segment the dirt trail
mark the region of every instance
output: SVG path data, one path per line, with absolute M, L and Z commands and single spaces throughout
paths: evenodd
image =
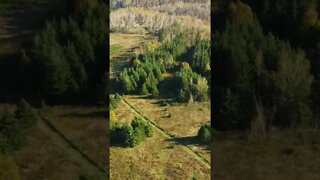
M 141 117 L 146 121 L 150 123 L 154 128 L 155 129 L 163 135 L 169 139 L 174 139 L 175 137 L 166 131 L 155 123 L 150 120 L 135 108 L 124 98 L 122 96 L 122 99 L 129 108 L 136 114 Z M 210 161 L 200 154 L 192 149 L 190 146 L 182 144 L 183 143 L 177 142 L 180 145 L 187 151 L 208 168 L 210 169 L 211 166 Z
M 105 169 L 100 167 L 86 155 L 82 152 L 81 152 L 77 146 L 76 146 L 69 140 L 57 129 L 45 118 L 43 116 L 42 118 L 38 123 L 39 127 L 47 132 L 52 138 L 58 144 L 70 155 L 70 157 L 75 159 L 82 163 L 87 169 L 95 175 L 97 175 L 100 177 L 107 177 L 106 171 Z

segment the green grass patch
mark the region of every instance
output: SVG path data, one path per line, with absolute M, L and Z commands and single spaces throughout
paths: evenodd
M 110 57 L 116 56 L 117 55 L 121 53 L 122 49 L 122 47 L 121 46 L 117 44 L 112 44 L 114 45 L 110 45 Z

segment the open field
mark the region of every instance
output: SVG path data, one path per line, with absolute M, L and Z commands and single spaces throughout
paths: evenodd
M 42 115 L 48 119 L 54 126 L 70 140 L 85 154 L 96 163 L 98 164 L 101 169 L 106 169 L 107 163 L 107 140 L 108 142 L 107 133 L 107 122 L 105 118 L 106 113 L 104 108 L 81 106 L 58 106 L 54 107 L 48 107 L 44 108 L 40 111 Z
M 123 123 L 129 122 L 136 116 L 142 116 L 145 121 L 149 121 L 153 123 L 154 136 L 147 139 L 136 147 L 128 148 L 113 146 L 110 149 L 110 175 L 111 179 L 149 179 L 210 179 L 210 168 L 207 166 L 210 161 L 210 151 L 208 146 L 200 145 L 195 137 L 201 125 L 210 121 L 210 103 L 198 103 L 187 105 L 181 104 L 174 106 L 162 106 L 162 100 L 171 101 L 168 99 L 152 99 L 145 96 L 125 95 L 119 104 L 118 108 L 114 110 L 118 122 Z M 111 69 L 111 79 L 120 72 L 123 68 L 128 66 L 129 60 L 133 57 L 134 53 L 144 42 L 155 40 L 151 37 L 144 39 L 142 35 L 113 33 L 110 35 Z M 165 78 L 172 78 L 173 73 L 165 74 Z M 117 71 L 113 70 L 117 67 Z
M 210 122 L 210 103 L 208 102 L 188 104 L 180 104 L 164 106 L 162 104 L 163 101 L 171 102 L 167 99 L 151 99 L 146 96 L 138 95 L 126 95 L 124 98 L 127 100 L 136 108 L 151 120 L 163 128 L 167 131 L 179 137 L 188 136 L 195 136 L 197 133 L 201 125 L 205 123 Z M 185 130 L 188 129 L 188 131 Z
M 28 144 L 23 148 L 12 155 L 20 169 L 20 176 L 24 179 L 84 179 L 105 179 L 106 175 L 105 171 L 107 167 L 107 145 L 108 141 L 107 134 L 106 110 L 102 108 L 82 106 L 62 106 L 48 107 L 38 110 L 44 118 L 36 126 L 27 131 L 28 140 Z M 22 83 L 20 79 L 21 67 L 20 63 L 22 50 L 32 50 L 32 40 L 35 34 L 41 32 L 45 25 L 46 21 L 49 22 L 54 17 L 60 20 L 59 16 L 70 12 L 65 12 L 69 7 L 68 2 L 61 0 L 23 0 L 12 6 L 10 5 L 14 2 L 8 1 L 6 7 L 0 5 L 0 82 L 2 85 L 0 91 L 0 113 L 5 105 L 11 110 L 15 109 L 14 105 L 4 103 L 10 102 L 14 103 L 24 95 L 27 100 L 33 99 L 33 95 L 23 92 Z M 30 74 L 24 72 L 24 75 L 29 76 Z M 33 55 L 28 54 L 29 58 Z
M 110 33 L 110 67 L 109 65 L 110 71 L 110 79 L 114 78 L 115 74 L 117 74 L 124 68 L 128 65 L 130 61 L 130 56 L 131 58 L 134 54 L 134 50 L 137 49 L 145 43 L 149 41 L 155 40 L 155 37 L 153 37 L 149 35 L 127 34 L 117 33 Z
M 19 173 L 22 178 L 27 180 L 42 179 L 79 179 L 80 176 L 85 177 L 89 177 L 102 178 L 97 176 L 100 172 L 96 168 L 86 161 L 76 150 L 71 147 L 53 131 L 43 121 L 39 121 L 37 125 L 28 130 L 27 133 L 28 144 L 20 150 L 16 152 L 13 156 L 15 161 L 19 168 Z M 11 112 L 15 110 L 15 106 L 11 104 L 2 104 L 0 110 L 0 115 L 2 115 L 5 108 L 6 108 Z
M 137 146 L 133 148 L 126 148 L 114 146 L 110 148 L 110 173 L 111 179 L 126 179 L 130 177 L 134 179 L 190 179 L 194 177 L 197 179 L 209 179 L 210 169 L 199 161 L 196 161 L 195 157 L 187 151 L 184 146 L 186 144 L 181 144 L 173 139 L 169 139 L 154 128 L 154 136 Z M 132 111 L 122 101 L 116 111 L 118 121 L 123 122 L 127 122 L 131 120 L 127 117 L 135 117 Z
M 210 121 L 210 104 L 209 102 L 189 104 L 181 104 L 165 106 L 161 106 L 161 102 L 165 100 L 168 101 L 168 99 L 152 99 L 142 96 L 129 95 L 124 97 L 130 103 L 145 116 L 147 116 L 150 120 L 158 125 L 166 131 L 171 134 L 172 134 L 182 142 L 189 146 L 195 151 L 203 156 L 210 161 L 210 152 L 209 148 L 202 145 L 197 145 L 197 141 L 194 137 L 197 135 L 198 131 L 202 125 Z
M 280 180 L 285 179 L 302 180 L 300 179 L 316 180 L 320 178 L 319 170 L 320 168 L 320 140 L 319 138 L 320 132 L 315 130 L 285 130 L 282 132 L 274 132 L 268 136 L 265 140 L 258 141 L 251 139 L 243 132 L 214 132 L 213 137 L 212 151 L 214 162 L 213 168 L 214 179 L 234 180 L 261 179 L 271 179 Z

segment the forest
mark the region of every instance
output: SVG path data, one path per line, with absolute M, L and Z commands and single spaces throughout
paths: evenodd
M 215 85 L 214 90 L 217 95 L 216 106 L 217 110 L 214 114 L 217 118 L 215 125 L 217 129 L 245 129 L 250 128 L 250 121 L 255 118 L 254 113 L 258 104 L 262 107 L 269 125 L 274 125 L 280 127 L 293 127 L 305 125 L 310 126 L 315 126 L 319 123 L 318 114 L 319 109 L 318 86 L 318 79 L 316 51 L 316 37 L 308 38 L 312 32 L 316 32 L 317 26 L 317 14 L 315 10 L 316 4 L 310 1 L 302 3 L 294 1 L 284 3 L 277 2 L 273 3 L 266 1 L 265 6 L 261 7 L 256 5 L 252 2 L 231 2 L 229 6 L 217 13 L 216 18 L 221 17 L 219 22 L 227 22 L 224 24 L 220 24 L 214 35 L 215 45 L 213 50 L 216 65 L 213 70 L 216 73 L 213 80 Z M 295 18 L 290 20 L 283 20 L 283 22 L 273 22 L 274 19 L 279 20 L 290 17 Z M 255 15 L 255 12 L 266 12 L 268 16 L 261 14 Z M 285 30 L 283 27 L 289 28 L 286 32 L 280 32 Z M 270 25 L 270 23 L 281 24 L 281 26 L 277 25 Z M 276 6 L 279 11 L 273 12 Z M 270 19 L 266 18 L 270 15 Z
M 21 75 L 20 78 L 22 82 L 22 91 L 27 96 L 37 96 L 46 102 L 60 103 L 63 98 L 63 102 L 80 100 L 80 102 L 86 100 L 80 97 L 86 97 L 88 101 L 93 101 L 93 103 L 104 102 L 104 96 L 106 88 L 106 79 L 107 63 L 106 59 L 107 49 L 105 43 L 107 36 L 106 32 L 108 28 L 107 21 L 107 9 L 106 5 L 100 5 L 95 1 L 89 1 L 91 2 L 83 5 L 79 4 L 74 13 L 65 18 L 55 19 L 47 22 L 43 31 L 34 38 L 30 51 L 23 51 L 21 62 L 19 66 Z
M 107 58 L 108 50 L 106 42 L 108 38 L 109 16 L 107 3 L 97 0 L 70 0 L 66 1 L 54 0 L 38 1 L 14 0 L 16 1 L 0 1 L 0 33 L 0 68 L 1 75 L 0 82 L 3 86 L 0 97 L 0 179 L 45 179 L 49 177 L 55 179 L 105 179 L 107 175 L 106 151 L 107 147 L 106 99 L 107 81 L 107 71 L 108 67 Z M 82 138 L 85 134 L 86 138 Z
M 174 37 L 169 38 L 167 30 L 162 30 L 159 34 L 159 39 L 163 42 L 158 46 L 153 48 L 147 47 L 143 47 L 141 53 L 136 55 L 131 59 L 130 66 L 123 69 L 116 80 L 112 87 L 118 93 L 110 98 L 110 108 L 112 115 L 117 107 L 121 98 L 119 94 L 130 94 L 149 95 L 153 98 L 172 98 L 177 102 L 184 103 L 208 101 L 210 97 L 209 84 L 211 76 L 210 59 L 211 53 L 210 42 L 207 38 L 202 38 L 198 32 L 191 35 L 177 27 L 174 33 Z M 117 118 L 111 118 L 110 133 L 111 142 L 123 142 L 131 147 L 139 143 L 128 143 L 123 136 L 129 136 L 130 132 L 130 125 L 122 126 L 122 130 L 114 120 Z M 208 126 L 204 125 L 199 136 L 204 142 L 208 143 L 210 138 Z M 139 118 L 135 118 L 131 123 L 141 124 L 142 128 L 152 129 L 151 127 L 144 125 L 142 121 L 139 122 Z M 169 74 L 174 77 L 170 80 L 164 79 L 164 74 Z M 118 131 L 124 131 L 122 136 Z M 149 133 L 146 132 L 146 136 L 150 137 Z M 142 140 L 145 138 L 137 138 Z M 203 131 L 206 129 L 205 134 Z
M 250 174 L 239 171 L 234 173 L 245 180 L 253 175 L 263 179 L 269 177 L 258 171 L 269 166 L 276 159 L 282 173 L 277 175 L 273 167 L 268 170 L 270 176 L 282 179 L 297 176 L 308 179 L 312 176 L 319 178 L 319 174 L 312 170 L 318 166 L 309 164 L 305 159 L 313 158 L 314 162 L 320 160 L 312 154 L 319 146 L 319 141 L 313 138 L 318 137 L 319 121 L 319 74 L 318 47 L 319 19 L 318 14 L 320 5 L 319 1 L 307 0 L 309 1 L 287 0 L 278 1 L 266 0 L 260 2 L 248 0 L 241 1 L 214 1 L 213 6 L 213 22 L 215 22 L 215 28 L 212 32 L 213 40 L 213 85 L 212 93 L 215 99 L 213 103 L 212 126 L 214 130 L 212 150 L 214 159 L 216 156 L 216 177 L 228 177 L 226 173 L 231 166 L 227 164 L 226 157 L 234 157 L 238 163 L 244 163 L 242 170 L 251 166 L 241 157 L 236 158 L 234 153 L 236 146 L 242 143 L 247 143 L 247 149 L 241 148 L 237 150 L 248 158 L 250 162 L 257 164 Z M 267 153 L 259 148 L 263 146 L 270 146 Z M 248 148 L 256 148 L 256 154 L 250 154 Z M 227 146 L 224 139 L 228 139 L 235 144 Z M 299 163 L 308 168 L 298 171 Z M 290 165 L 290 172 L 284 171 L 284 167 Z M 229 151 L 222 157 L 221 151 Z M 281 138 L 288 139 L 286 143 L 282 142 Z M 286 161 L 282 155 L 289 155 Z M 297 146 L 306 148 L 300 150 Z M 300 157 L 294 162 L 294 157 Z M 264 160 L 264 165 L 259 161 Z

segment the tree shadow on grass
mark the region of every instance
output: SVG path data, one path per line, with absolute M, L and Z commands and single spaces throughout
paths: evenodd
M 155 99 L 151 96 L 153 95 L 143 95 L 145 96 L 133 97 L 131 98 L 133 99 Z
M 166 100 L 161 100 L 154 102 L 150 103 L 152 104 L 156 104 L 160 106 L 169 106 L 174 104 L 175 103 L 177 102 L 172 99 L 168 99 Z
M 210 148 L 209 144 L 205 144 L 201 142 L 200 141 L 197 137 L 198 136 L 189 136 L 185 137 L 177 137 L 170 139 L 165 140 L 171 142 L 175 145 L 192 146 L 198 146 L 205 147 L 206 150 L 210 150 Z M 170 148 L 169 146 L 168 148 Z
M 125 144 L 118 143 L 110 143 L 110 147 L 114 147 L 125 148 L 130 148 L 124 145 Z

